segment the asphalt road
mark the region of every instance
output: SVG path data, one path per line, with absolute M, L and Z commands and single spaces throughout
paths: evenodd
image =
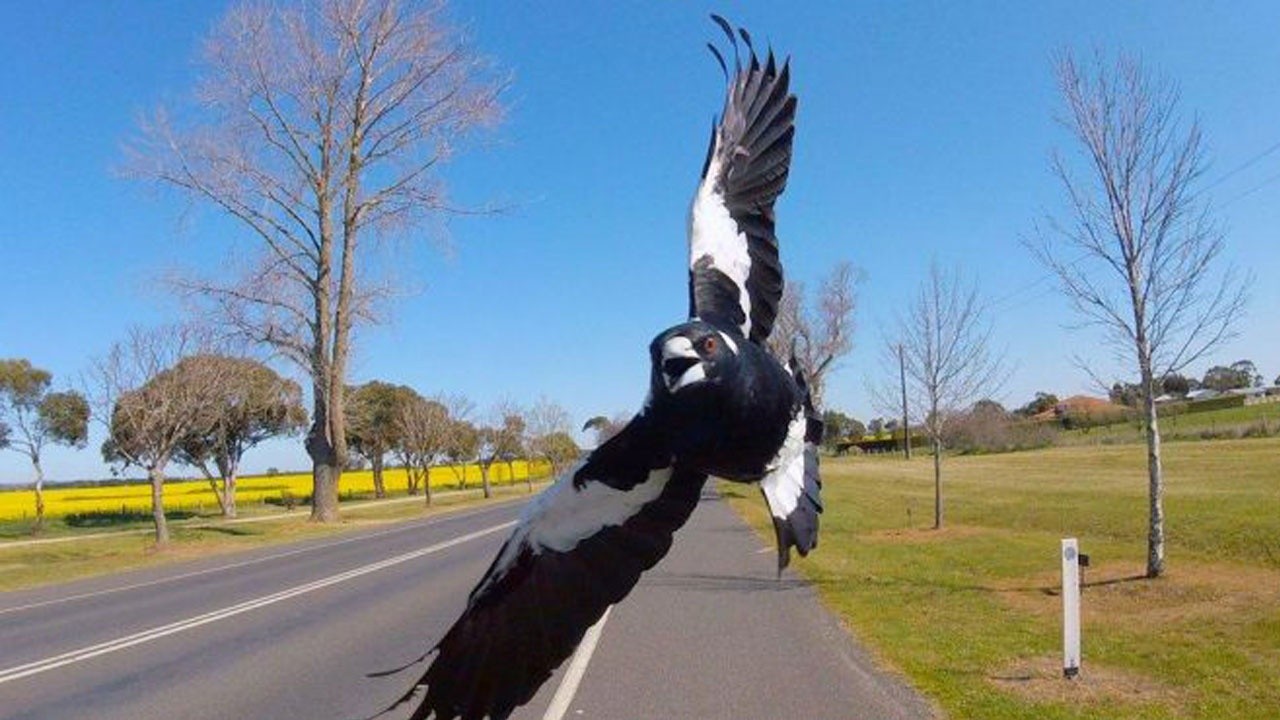
M 421 667 L 383 678 L 367 676 L 414 659 L 444 633 L 511 527 L 520 505 L 508 504 L 354 534 L 27 591 L 0 594 L 0 718 L 55 720 L 61 718 L 369 718 L 399 695 Z M 514 718 L 928 718 L 928 706 L 901 684 L 876 670 L 814 599 L 810 589 L 789 575 L 775 579 L 774 557 L 722 502 L 709 495 L 677 538 L 671 554 L 588 635 L 589 640 Z

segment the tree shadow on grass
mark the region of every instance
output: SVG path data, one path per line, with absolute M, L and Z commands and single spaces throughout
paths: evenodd
M 222 526 L 202 525 L 196 527 L 184 528 L 184 532 L 197 533 L 211 533 L 237 537 L 259 535 L 260 532 L 246 527 L 234 526 Z
M 152 522 L 153 518 L 150 511 L 98 511 L 69 514 L 63 517 L 63 521 L 68 527 L 77 528 L 92 528 L 96 529 L 111 528 L 127 525 L 143 524 Z M 196 513 L 186 510 L 172 510 L 165 513 L 166 519 L 170 521 L 184 520 L 194 517 Z
M 1108 578 L 1082 582 L 1080 586 L 1084 589 L 1141 582 L 1152 579 L 1143 574 L 1135 574 L 1112 578 Z M 1045 595 L 1052 596 L 1057 596 L 1061 595 L 1061 586 L 1042 586 L 1037 588 L 1012 588 L 1015 590 L 1037 590 Z

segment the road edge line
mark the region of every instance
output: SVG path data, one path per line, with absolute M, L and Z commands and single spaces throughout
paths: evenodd
M 604 626 L 614 606 L 610 605 L 598 621 L 588 629 L 574 654 L 563 678 L 542 720 L 562 720 L 569 708 L 596 648 Z

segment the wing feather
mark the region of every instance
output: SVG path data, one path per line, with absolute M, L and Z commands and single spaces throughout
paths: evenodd
M 774 203 L 785 189 L 791 160 L 796 100 L 789 90 L 789 60 L 779 66 L 771 51 L 762 64 L 747 34 L 740 34 L 750 55 L 745 67 L 735 61 L 734 74 L 728 84 L 724 109 L 714 129 L 700 183 L 690 209 L 690 315 L 733 330 L 761 344 L 771 332 L 784 284 L 775 231 Z M 732 38 L 728 23 L 717 16 L 715 21 Z
M 419 701 L 412 718 L 505 718 L 517 707 L 529 701 L 556 668 L 573 652 L 585 633 L 611 605 L 629 594 L 643 572 L 658 562 L 669 550 L 674 532 L 686 522 L 699 498 L 705 475 L 673 465 L 649 419 L 642 413 L 574 470 L 566 474 L 527 507 L 520 522 L 470 596 L 465 611 L 435 647 L 437 653 L 415 687 L 400 702 Z
M 790 563 L 790 550 L 794 547 L 803 557 L 818 544 L 819 516 L 823 511 L 818 455 L 818 446 L 822 439 L 823 423 L 813 405 L 805 378 L 793 356 L 788 366 L 800 391 L 802 400 L 788 428 L 788 434 L 768 472 L 759 485 L 770 510 L 777 544 L 779 574 Z

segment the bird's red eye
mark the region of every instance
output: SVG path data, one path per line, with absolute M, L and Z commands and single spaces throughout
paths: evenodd
M 703 349 L 705 353 L 711 353 L 715 351 L 717 347 L 717 343 L 714 337 L 707 337 L 703 342 Z

